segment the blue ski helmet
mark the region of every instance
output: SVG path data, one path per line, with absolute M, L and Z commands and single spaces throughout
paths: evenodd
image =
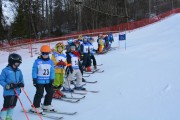
M 86 43 L 88 40 L 88 36 L 84 36 L 83 38 L 83 42 Z
M 74 39 L 72 38 L 68 38 L 67 43 L 68 41 L 69 46 L 72 42 L 73 44 Z

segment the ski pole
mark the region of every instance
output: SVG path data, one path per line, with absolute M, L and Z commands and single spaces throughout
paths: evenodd
M 41 120 L 43 120 L 41 116 L 37 110 L 32 102 L 24 89 L 25 88 L 21 88 L 24 93 L 28 99 L 32 106 L 35 111 Z
M 24 107 L 19 96 L 18 95 L 18 94 L 15 88 L 14 89 L 15 93 L 20 103 L 24 113 L 27 119 L 27 120 L 31 120 L 28 118 L 28 116 Z

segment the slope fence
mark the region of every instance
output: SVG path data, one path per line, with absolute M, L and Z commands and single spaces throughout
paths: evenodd
M 162 20 L 174 14 L 180 13 L 180 8 L 178 8 L 167 12 L 154 17 L 153 18 L 145 19 L 137 21 L 130 22 L 124 23 L 114 26 L 101 28 L 99 29 L 90 30 L 86 30 L 65 35 L 61 37 L 50 38 L 40 39 L 29 39 L 15 40 L 8 42 L 0 42 L 0 50 L 8 51 L 10 52 L 12 48 L 23 46 L 25 45 L 28 50 L 32 45 L 32 44 L 41 43 L 46 43 L 46 42 L 50 43 L 56 41 L 61 41 L 69 39 L 67 38 L 72 38 L 77 39 L 80 34 L 83 35 L 87 35 L 96 36 L 100 34 L 108 34 L 109 32 L 116 33 L 121 32 L 126 30 L 127 31 L 131 31 L 142 27 L 148 25 Z

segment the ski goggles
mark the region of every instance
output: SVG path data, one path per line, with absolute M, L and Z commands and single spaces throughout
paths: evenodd
M 51 53 L 47 52 L 43 52 L 40 54 L 45 55 L 49 55 Z
M 21 63 L 20 62 L 16 62 L 15 61 L 14 66 L 19 67 Z

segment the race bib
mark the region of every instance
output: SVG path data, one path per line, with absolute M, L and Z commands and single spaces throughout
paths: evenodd
M 88 46 L 84 46 L 84 50 L 83 51 L 84 53 L 88 53 Z
M 72 67 L 74 67 L 78 66 L 78 58 L 76 57 L 72 57 L 71 59 L 72 63 Z
M 51 65 L 49 64 L 41 64 L 39 65 L 38 66 L 38 76 L 45 77 L 51 76 L 50 75 L 50 71 Z

